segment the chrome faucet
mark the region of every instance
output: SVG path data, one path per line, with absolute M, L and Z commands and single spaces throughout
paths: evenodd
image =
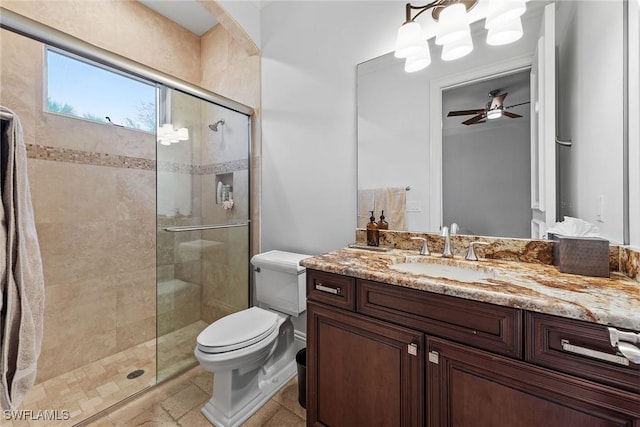
M 421 248 L 419 252 L 420 255 L 430 255 L 430 250 L 429 252 L 428 244 L 426 238 L 420 237 L 411 237 L 411 240 L 420 240 L 423 242 Z
M 444 240 L 444 245 L 442 255 L 443 258 L 451 258 L 453 257 L 450 238 L 449 232 L 449 228 L 445 225 L 442 230 L 442 235 L 445 239 Z
M 453 235 L 458 234 L 459 228 L 458 224 L 454 222 L 453 222 L 450 227 L 450 234 Z
M 475 253 L 474 247 L 478 245 L 482 245 L 484 246 L 489 245 L 489 243 L 478 241 L 472 241 L 474 242 L 470 242 L 468 250 L 466 256 L 465 255 L 465 260 L 476 261 L 478 261 L 478 258 Z

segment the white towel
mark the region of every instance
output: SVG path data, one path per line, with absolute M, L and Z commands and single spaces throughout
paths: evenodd
M 398 188 L 389 188 L 377 189 L 375 192 L 375 209 L 378 216 L 384 211 L 385 220 L 389 223 L 389 230 L 406 231 L 407 227 L 406 222 L 406 188 L 396 187 Z
M 371 211 L 375 210 L 375 190 L 367 189 L 358 189 L 358 207 L 357 228 L 366 228 L 366 225 L 369 221 L 371 215 Z
M 40 352 L 43 332 L 44 286 L 42 263 L 36 231 L 27 172 L 27 156 L 23 138 L 22 126 L 17 114 L 0 105 L 0 111 L 10 114 L 13 118 L 2 123 L 2 166 L 1 170 L 3 179 L 2 192 L 2 208 L 0 215 L 2 221 L 1 242 L 4 247 L 0 251 L 6 263 L 0 274 L 2 280 L 0 288 L 0 300 L 6 301 L 6 305 L 0 307 L 0 405 L 5 409 L 16 410 L 35 382 L 37 362 Z

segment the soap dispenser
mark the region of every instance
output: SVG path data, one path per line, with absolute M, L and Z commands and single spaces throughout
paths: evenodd
M 378 229 L 381 230 L 388 230 L 389 226 L 388 222 L 385 219 L 384 212 L 382 209 L 380 219 L 378 223 Z
M 366 227 L 367 231 L 367 246 L 379 246 L 379 232 L 377 223 L 375 221 L 374 211 L 371 211 L 371 215 L 370 220 Z

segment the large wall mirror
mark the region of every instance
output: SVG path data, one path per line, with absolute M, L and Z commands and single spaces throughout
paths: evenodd
M 405 191 L 404 223 L 408 231 L 437 232 L 442 226 L 457 223 L 461 233 L 490 236 L 531 238 L 544 236 L 544 230 L 566 216 L 577 217 L 596 225 L 603 236 L 616 243 L 628 243 L 628 204 L 625 198 L 625 91 L 627 51 L 624 31 L 627 14 L 625 1 L 590 1 L 553 2 L 531 0 L 522 19 L 524 36 L 515 43 L 504 46 L 487 46 L 483 20 L 471 24 L 474 52 L 463 58 L 447 62 L 440 60 L 440 48 L 430 40 L 432 63 L 427 69 L 413 73 L 404 72 L 404 62 L 390 53 L 359 64 L 357 72 L 359 228 L 365 225 L 372 207 L 378 214 L 386 207 L 364 200 L 377 191 Z M 482 110 L 495 97 L 503 95 L 503 105 L 510 114 L 493 121 L 464 112 Z M 594 22 L 607 31 L 595 31 Z M 572 146 L 557 144 L 557 139 Z

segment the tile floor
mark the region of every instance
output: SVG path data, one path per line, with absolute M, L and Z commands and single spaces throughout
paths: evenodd
M 156 384 L 156 371 L 161 380 L 198 364 L 192 352 L 196 335 L 208 325 L 204 321 L 199 321 L 163 336 L 138 345 L 116 354 L 73 370 L 35 385 L 32 389 L 19 409 L 25 411 L 59 411 L 61 419 L 63 415 L 61 411 L 68 411 L 70 420 L 7 420 L 4 415 L 0 417 L 0 427 L 65 427 L 77 424 L 137 393 Z M 135 379 L 127 379 L 128 373 L 142 368 L 145 374 Z M 156 367 L 156 344 L 157 346 L 158 361 Z
M 29 427 L 70 426 L 114 405 L 123 399 L 155 384 L 156 369 L 155 356 L 155 340 L 151 340 L 121 352 L 73 370 L 35 385 L 31 390 L 18 410 L 25 411 L 60 411 L 60 418 L 64 417 L 62 411 L 68 411 L 69 420 L 40 420 L 34 419 L 14 420 L 0 419 L 0 425 L 10 427 Z M 141 368 L 145 371 L 143 375 L 131 380 L 127 379 L 128 373 Z
M 172 379 L 148 392 L 133 401 L 103 417 L 88 424 L 87 427 L 112 427 L 116 426 L 131 427 L 145 426 L 154 427 L 210 427 L 211 423 L 201 414 L 200 409 L 210 397 L 212 386 L 213 376 L 198 366 L 176 378 Z M 243 424 L 243 427 L 302 427 L 306 426 L 306 412 L 298 403 L 298 390 L 297 377 L 294 377 L 267 403 Z

